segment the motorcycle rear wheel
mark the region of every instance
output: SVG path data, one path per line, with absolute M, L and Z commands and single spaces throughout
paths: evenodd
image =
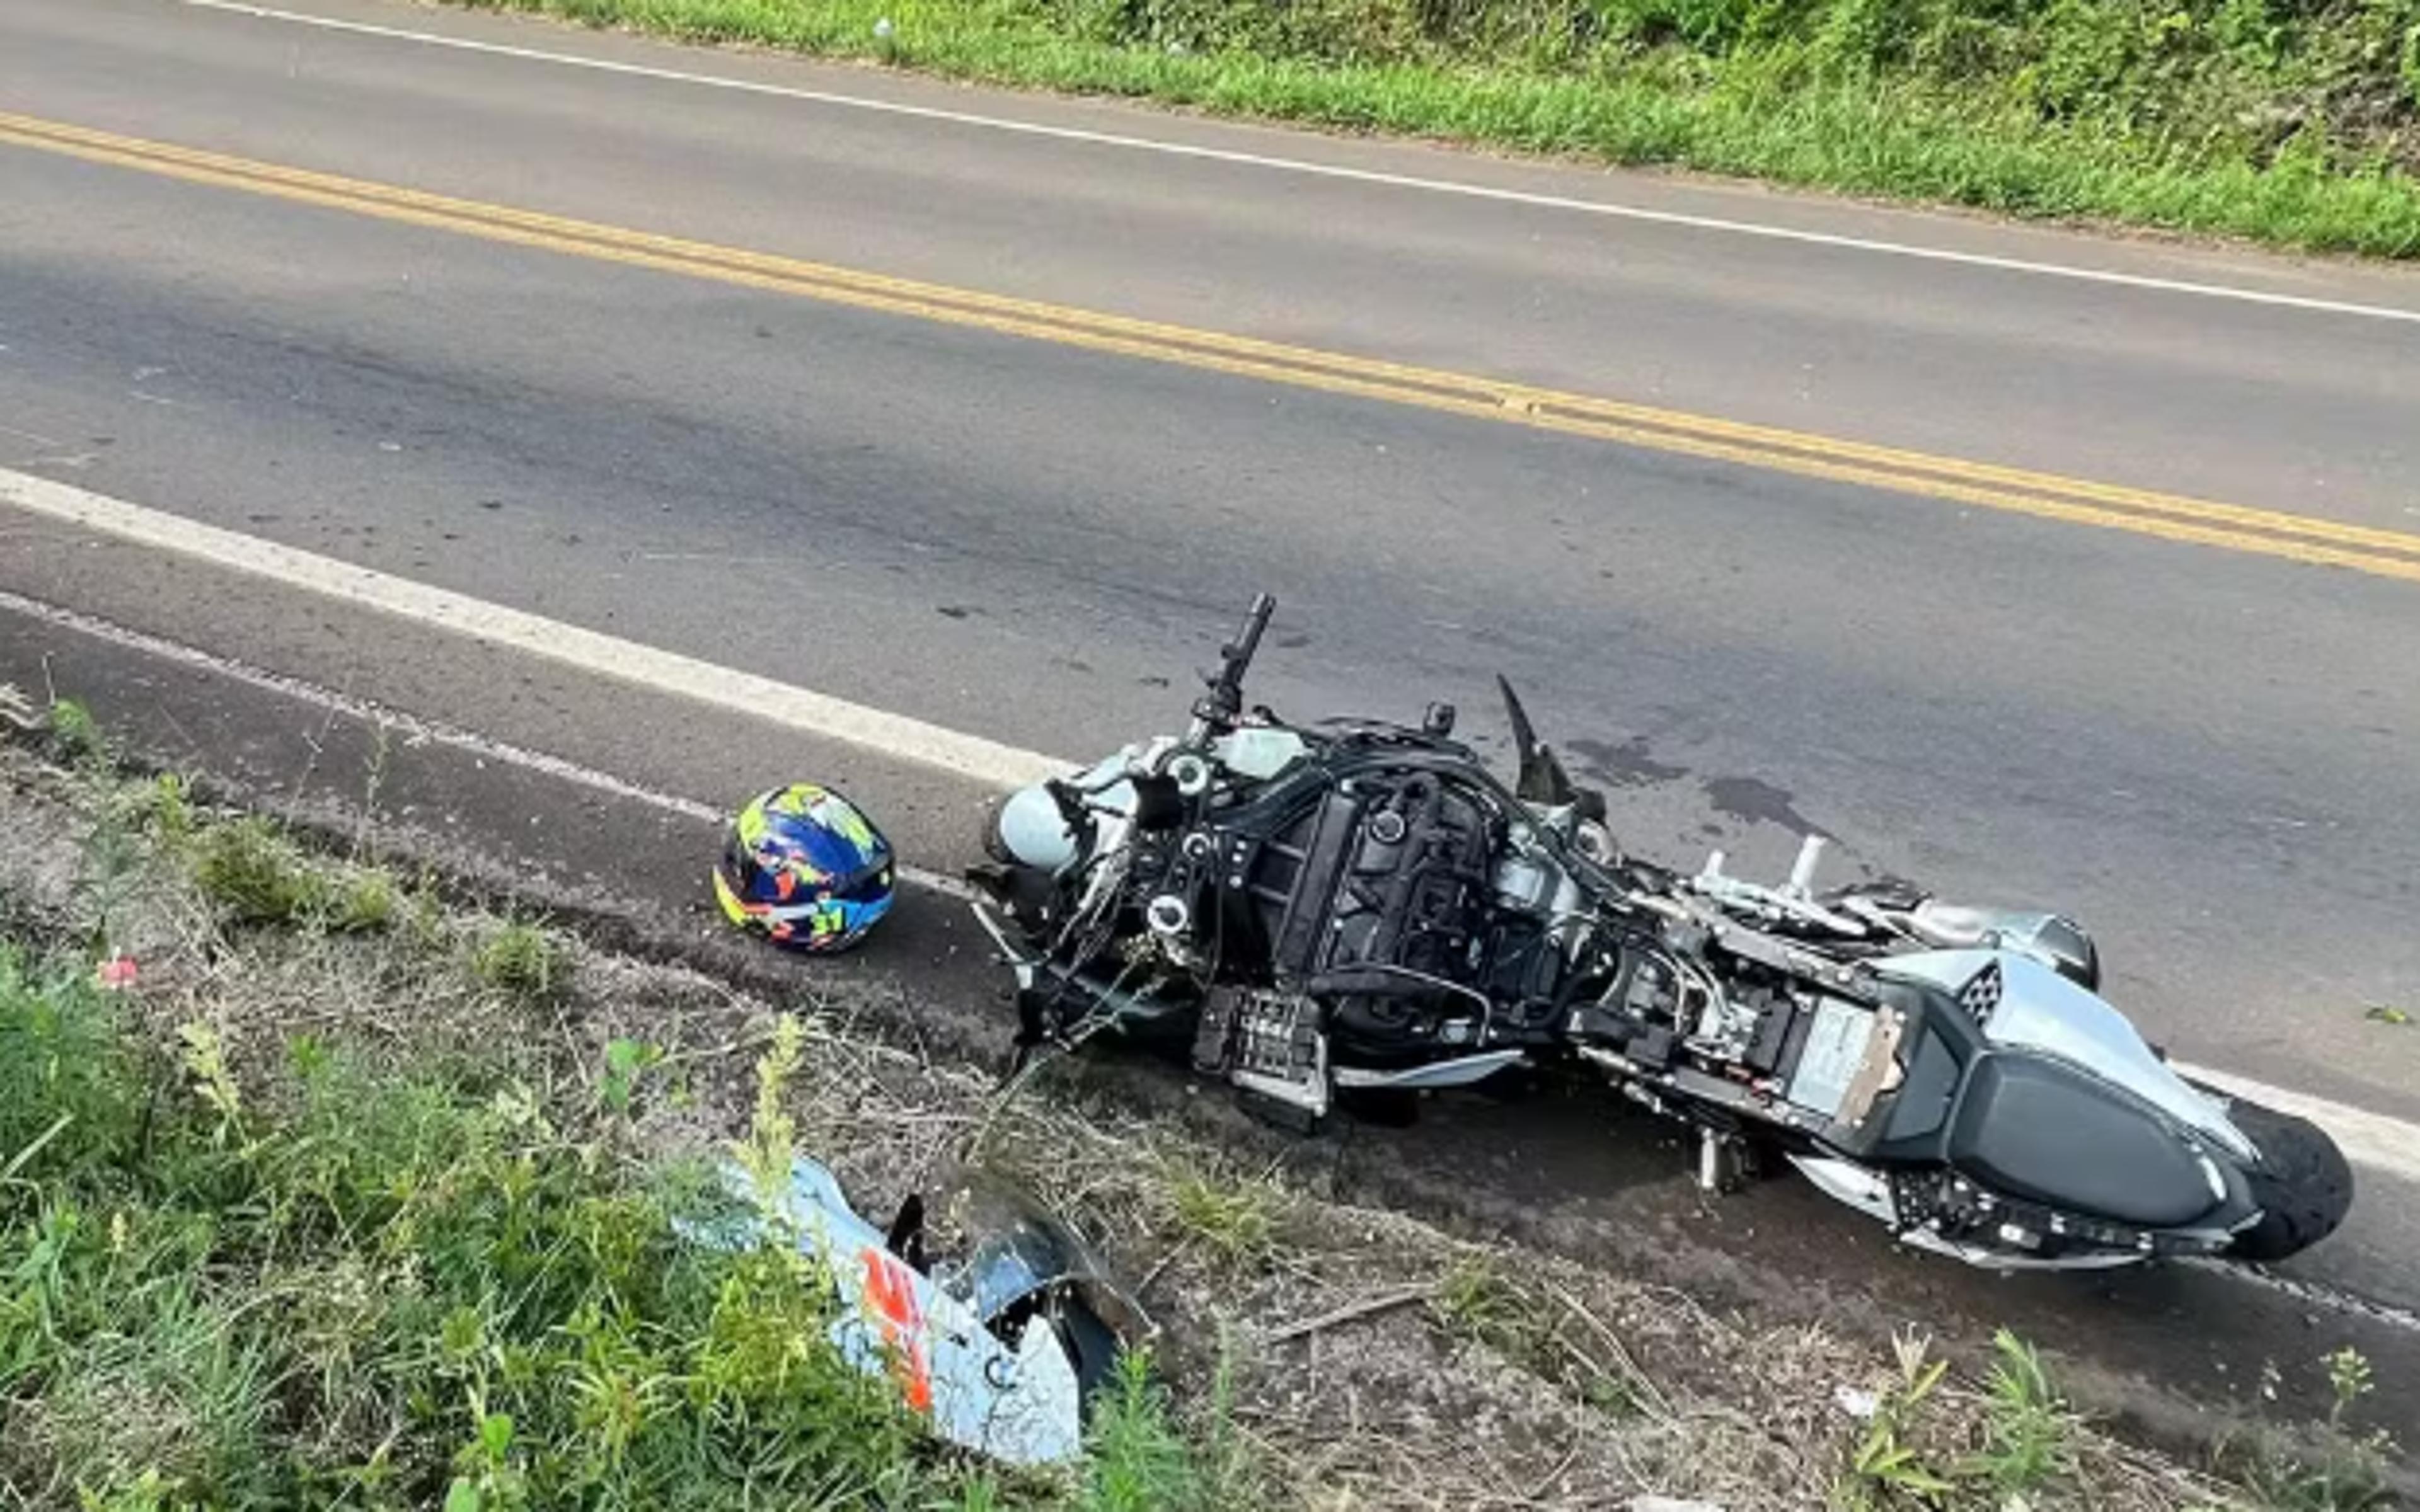
M 2264 1262 L 2283 1259 L 2318 1242 L 2337 1228 L 2351 1206 L 2354 1183 L 2350 1165 L 2331 1137 L 2311 1121 L 2239 1099 L 2228 1109 L 2229 1118 L 2260 1150 L 2261 1164 L 2247 1174 L 2250 1188 L 2262 1211 L 2258 1222 L 2238 1235 L 2228 1253 L 2238 1258 Z

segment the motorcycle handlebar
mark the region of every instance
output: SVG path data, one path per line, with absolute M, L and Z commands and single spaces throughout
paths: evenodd
M 1220 669 L 1206 680 L 1209 688 L 1194 707 L 1193 742 L 1197 744 L 1233 726 L 1242 713 L 1243 682 L 1277 605 L 1272 594 L 1257 594 L 1235 637 L 1220 648 Z

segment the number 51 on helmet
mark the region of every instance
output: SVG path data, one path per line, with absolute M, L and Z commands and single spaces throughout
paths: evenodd
M 735 926 L 786 949 L 814 953 L 834 953 L 854 947 L 890 910 L 896 893 L 892 848 L 871 821 L 843 795 L 818 785 L 801 782 L 760 795 L 739 811 L 712 878 L 719 903 Z

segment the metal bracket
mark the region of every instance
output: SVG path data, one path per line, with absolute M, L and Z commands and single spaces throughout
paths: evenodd
M 1011 940 L 1005 924 L 987 903 L 978 899 L 970 901 L 970 906 L 981 926 L 996 944 L 1003 961 L 1012 969 L 1020 991 L 1031 990 L 1035 983 L 1040 958 L 1027 955 Z
M 1424 1089 L 1471 1085 L 1527 1060 L 1526 1052 L 1514 1049 L 1495 1051 L 1394 1071 L 1384 1072 L 1354 1067 L 1339 1067 L 1331 1073 L 1335 1086 L 1350 1089 Z

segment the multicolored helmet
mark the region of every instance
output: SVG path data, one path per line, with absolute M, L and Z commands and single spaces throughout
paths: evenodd
M 893 856 L 889 843 L 861 811 L 838 794 L 811 783 L 799 783 L 760 795 L 740 811 L 713 878 L 718 900 L 734 925 L 785 948 L 817 953 L 838 952 L 857 944 L 891 908 L 895 892 Z

